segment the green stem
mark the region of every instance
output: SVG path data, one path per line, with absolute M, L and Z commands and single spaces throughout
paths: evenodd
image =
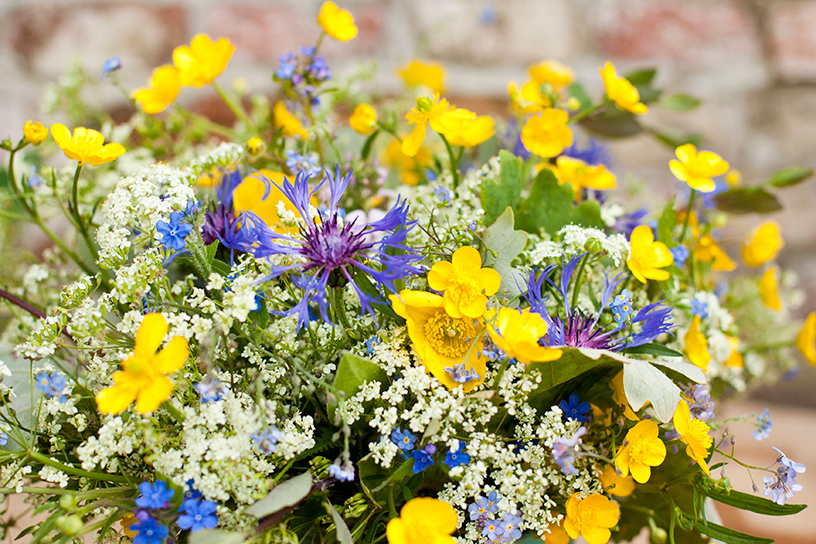
M 127 477 L 118 475 L 87 471 L 66 465 L 58 462 L 38 452 L 28 451 L 27 456 L 32 460 L 42 464 L 56 469 L 71 475 L 105 481 L 124 483 L 130 483 Z
M 191 121 L 210 132 L 230 138 L 234 140 L 238 140 L 238 137 L 235 131 L 227 127 L 215 123 L 204 117 L 188 111 L 180 106 L 176 104 L 174 109 L 183 117 Z
M 459 182 L 458 163 L 451 145 L 443 133 L 439 133 L 440 138 L 442 139 L 446 147 L 449 157 L 450 162 L 450 166 L 453 178 L 453 187 L 454 191 L 458 188 Z
M 578 298 L 579 290 L 581 283 L 582 276 L 586 263 L 590 256 L 586 255 L 582 260 L 577 273 L 573 293 L 571 307 L 574 308 L 576 307 Z
M 774 472 L 768 468 L 749 465 L 740 461 L 734 457 L 722 451 L 717 448 L 713 448 L 715 452 L 718 453 L 724 457 L 729 459 L 733 461 L 739 465 L 747 469 L 763 471 L 770 472 Z
M 247 129 L 253 132 L 258 132 L 250 121 L 247 114 L 242 105 L 234 100 L 213 80 L 211 84 L 216 91 L 235 114 L 245 125 Z
M 162 404 L 162 406 L 179 424 L 183 424 L 186 418 L 175 406 L 173 406 L 169 399 Z
M 95 264 L 98 265 L 99 257 L 98 251 L 95 244 L 90 236 L 88 225 L 86 225 L 79 208 L 80 204 L 79 202 L 78 191 L 79 180 L 83 166 L 82 162 L 78 162 L 73 181 L 72 188 L 72 212 L 74 220 Z M 105 289 L 110 291 L 110 282 L 105 271 L 101 270 L 99 276 Z
M 697 191 L 693 188 L 691 194 L 689 201 L 683 226 L 680 236 L 679 241 L 680 244 L 683 244 L 693 209 L 694 202 Z
M 576 123 L 580 121 L 605 106 L 610 100 L 605 100 L 583 111 L 578 113 L 574 116 L 569 119 L 568 123 Z

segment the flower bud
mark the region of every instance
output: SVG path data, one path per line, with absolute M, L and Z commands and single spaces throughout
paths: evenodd
M 29 120 L 24 124 L 24 140 L 33 145 L 38 146 L 48 138 L 49 131 L 42 123 Z
M 584 245 L 584 249 L 591 254 L 595 254 L 600 253 L 603 249 L 600 241 L 596 238 L 589 238 Z
M 57 527 L 66 535 L 73 535 L 79 532 L 83 528 L 84 524 L 80 516 L 76 515 L 72 515 L 68 516 L 62 516 L 57 519 L 56 522 Z
M 367 501 L 362 493 L 357 493 L 345 501 L 342 512 L 344 518 L 349 519 L 358 518 L 367 511 L 369 507 Z

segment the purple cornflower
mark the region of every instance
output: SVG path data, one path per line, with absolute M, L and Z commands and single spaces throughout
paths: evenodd
M 412 434 L 409 430 L 402 431 L 400 427 L 391 432 L 391 440 L 397 445 L 400 450 L 409 451 L 414 449 L 414 444 L 416 440 L 416 436 Z
M 551 447 L 553 457 L 556 463 L 561 469 L 564 474 L 570 475 L 577 475 L 578 473 L 574 466 L 576 455 L 576 447 L 582 443 L 581 438 L 587 433 L 587 429 L 582 425 L 574 434 L 571 438 L 567 439 L 560 437 L 556 439 Z
M 354 221 L 342 222 L 339 205 L 351 175 L 341 176 L 338 167 L 333 177 L 327 170 L 324 180 L 314 190 L 310 190 L 307 176 L 301 171 L 292 185 L 285 177 L 282 186 L 276 185 L 293 205 L 304 220 L 300 227 L 300 237 L 276 233 L 260 221 L 248 220 L 241 223 L 255 223 L 261 236 L 251 250 L 256 257 L 267 257 L 275 255 L 292 255 L 302 258 L 302 263 L 271 266 L 271 274 L 262 281 L 299 269 L 302 273 L 300 280 L 295 282 L 304 291 L 303 298 L 285 315 L 298 315 L 298 330 L 307 324 L 310 303 L 315 302 L 324 321 L 330 322 L 326 294 L 328 288 L 350 284 L 360 299 L 362 312 L 374 315 L 372 304 L 380 300 L 362 291 L 353 278 L 353 273 L 364 274 L 392 293 L 397 293 L 396 281 L 412 274 L 419 274 L 422 270 L 413 264 L 422 259 L 405 244 L 408 231 L 416 224 L 407 220 L 408 208 L 407 201 L 398 198 L 396 205 L 381 219 L 359 228 Z M 323 184 L 328 182 L 331 199 L 330 206 L 321 221 L 315 221 L 310 210 L 310 199 Z M 373 241 L 372 234 L 383 234 L 382 240 Z M 293 245 L 281 245 L 277 240 L 284 240 Z
M 461 465 L 469 464 L 471 457 L 464 450 L 465 443 L 460 440 L 457 449 L 450 449 L 446 454 L 446 456 L 443 462 L 451 468 Z
M 686 260 L 690 255 L 689 251 L 685 245 L 679 245 L 675 247 L 670 249 L 670 251 L 674 259 L 674 263 L 678 268 L 682 268 L 684 265 Z
M 168 535 L 168 530 L 166 526 L 162 525 L 155 519 L 151 517 L 147 517 L 138 523 L 130 525 L 129 530 L 138 533 L 133 539 L 134 544 L 161 544 Z
M 713 413 L 714 403 L 710 397 L 710 386 L 706 384 L 692 384 L 685 385 L 684 390 L 685 395 L 692 401 L 687 401 L 691 415 L 696 419 L 704 422 L 714 418 L 714 411 Z
M 212 376 L 208 376 L 194 385 L 195 388 L 201 396 L 201 402 L 206 403 L 220 401 L 226 391 L 226 386 L 216 378 Z
M 159 220 L 156 225 L 156 231 L 162 235 L 161 242 L 165 247 L 174 251 L 179 251 L 183 249 L 186 244 L 184 238 L 189 235 L 192 230 L 192 226 L 187 223 L 181 224 L 183 214 L 173 211 L 170 215 L 169 223 L 163 220 Z
M 432 456 L 436 451 L 435 445 L 426 445 L 424 448 L 415 450 L 411 452 L 411 455 L 414 460 L 412 471 L 415 475 L 433 465 L 434 463 Z
M 342 468 L 338 463 L 334 463 L 329 466 L 328 471 L 330 475 L 340 481 L 345 482 L 349 482 L 354 481 L 355 475 L 353 467 L 350 463 L 346 463 Z
M 765 497 L 770 496 L 771 500 L 780 505 L 784 505 L 788 499 L 793 497 L 795 493 L 802 490 L 803 486 L 796 483 L 796 475 L 806 472 L 806 468 L 804 464 L 795 462 L 788 458 L 779 448 L 773 447 L 779 454 L 775 463 L 780 465 L 776 470 L 775 477 L 763 477 L 762 481 L 765 487 L 763 494 Z
M 66 385 L 66 380 L 65 376 L 57 372 L 51 373 L 43 371 L 39 373 L 35 376 L 35 382 L 38 389 L 40 389 L 47 398 L 57 397 L 60 403 L 67 401 L 67 396 L 64 392 Z
M 757 428 L 752 434 L 757 441 L 760 441 L 768 438 L 773 425 L 772 424 L 768 408 L 766 407 L 763 413 L 757 417 Z
M 169 502 L 173 497 L 175 493 L 172 488 L 168 489 L 166 482 L 158 480 L 152 484 L 148 482 L 142 482 L 139 486 L 140 497 L 137 498 L 135 502 L 138 507 L 143 508 L 159 509 L 166 508 Z
M 122 62 L 119 57 L 113 57 L 106 60 L 103 64 L 100 79 L 104 79 L 111 73 L 121 68 Z
M 694 297 L 691 301 L 691 311 L 693 315 L 698 316 L 702 319 L 708 318 L 708 304 L 703 300 Z
M 574 420 L 581 422 L 588 422 L 589 418 L 586 414 L 592 409 L 589 403 L 585 401 L 581 403 L 578 394 L 573 393 L 569 395 L 568 400 L 561 400 L 559 406 L 563 411 L 565 416 L 567 419 Z
M 277 443 L 281 435 L 280 431 L 274 426 L 269 426 L 268 428 L 261 431 L 256 431 L 251 437 L 258 448 L 266 454 L 269 455 L 275 452 Z
M 218 520 L 216 512 L 217 506 L 214 502 L 208 500 L 200 499 L 185 501 L 183 507 L 184 513 L 178 517 L 177 522 L 178 526 L 184 530 L 189 530 L 194 533 L 202 529 L 211 529 L 217 526 Z

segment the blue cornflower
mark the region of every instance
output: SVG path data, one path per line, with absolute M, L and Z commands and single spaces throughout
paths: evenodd
M 675 247 L 670 249 L 670 251 L 674 259 L 674 263 L 678 268 L 682 268 L 684 265 L 686 260 L 690 255 L 689 251 L 685 245 L 679 245 Z
M 133 544 L 161 544 L 164 539 L 168 536 L 168 531 L 166 526 L 162 525 L 155 519 L 150 516 L 137 523 L 130 525 L 129 530 L 138 533 L 133 539 Z
M 359 226 L 353 221 L 344 222 L 340 218 L 340 202 L 351 178 L 351 174 L 342 177 L 338 167 L 333 177 L 327 170 L 325 179 L 314 189 L 309 188 L 307 175 L 300 171 L 293 185 L 286 177 L 279 188 L 304 220 L 300 227 L 299 236 L 277 233 L 259 221 L 253 221 L 263 234 L 252 248 L 253 255 L 260 258 L 278 255 L 292 255 L 300 261 L 292 264 L 271 266 L 271 274 L 262 281 L 296 270 L 302 271 L 303 298 L 285 315 L 298 315 L 298 330 L 309 322 L 308 311 L 311 303 L 316 303 L 323 319 L 330 322 L 326 297 L 330 279 L 333 286 L 350 284 L 360 299 L 362 313 L 374 314 L 372 304 L 380 301 L 378 295 L 370 295 L 360 289 L 352 274 L 364 274 L 385 289 L 393 293 L 397 293 L 396 281 L 422 271 L 415 264 L 423 258 L 406 245 L 407 234 L 416 223 L 408 220 L 408 203 L 399 197 L 396 204 L 380 220 Z M 315 221 L 310 210 L 310 199 L 324 183 L 328 183 L 330 191 L 330 206 L 321 221 Z M 287 241 L 286 246 L 278 241 Z
M 9 438 L 8 434 L 4 431 L 0 431 L 0 447 L 5 446 L 8 444 Z
M 268 428 L 261 431 L 256 431 L 251 437 L 258 448 L 266 454 L 269 455 L 275 452 L 277 443 L 281 435 L 280 431 L 274 426 L 269 426 Z
M 409 451 L 414 449 L 414 444 L 416 440 L 416 436 L 412 434 L 409 430 L 402 431 L 400 427 L 391 432 L 391 440 L 397 445 L 400 450 Z
M 157 480 L 152 484 L 148 482 L 142 482 L 139 486 L 140 496 L 135 501 L 137 506 L 141 508 L 146 508 L 159 509 L 166 508 L 169 501 L 173 498 L 175 492 L 171 487 L 168 490 L 167 483 L 161 480 Z
M 412 451 L 411 455 L 414 460 L 412 471 L 415 475 L 435 464 L 432 455 L 437 451 L 434 445 L 426 445 L 423 449 L 419 449 Z
M 702 319 L 708 318 L 708 304 L 703 300 L 694 297 L 691 301 L 691 311 L 693 315 L 698 316 Z
M 202 529 L 211 529 L 217 526 L 218 520 L 216 513 L 217 506 L 214 502 L 207 500 L 202 499 L 198 500 L 189 500 L 184 502 L 184 514 L 180 515 L 177 520 L 178 527 L 184 530 L 189 530 L 194 533 Z
M 188 218 L 192 218 L 201 208 L 201 203 L 195 199 L 189 199 L 187 203 L 184 211 L 184 215 Z
M 779 454 L 775 463 L 780 465 L 776 470 L 775 477 L 763 477 L 762 481 L 765 487 L 763 494 L 765 496 L 770 496 L 773 501 L 780 505 L 784 505 L 788 499 L 793 497 L 795 493 L 802 490 L 803 486 L 796 483 L 796 478 L 797 474 L 803 473 L 807 470 L 804 464 L 795 462 L 788 458 L 779 448 L 773 447 Z
M 450 193 L 447 189 L 440 185 L 434 189 L 434 193 L 438 200 L 443 203 L 451 202 L 451 197 Z
M 580 148 L 576 142 L 562 151 L 561 155 L 578 159 L 589 165 L 604 165 L 611 168 L 612 158 L 607 147 L 595 139 L 590 138 L 585 148 Z
M 763 413 L 758 416 L 757 420 L 757 424 L 758 428 L 752 433 L 755 439 L 758 441 L 768 438 L 773 425 L 772 424 L 768 408 L 766 407 Z
M 672 307 L 662 306 L 662 301 L 649 304 L 640 310 L 638 312 L 632 320 L 633 325 L 639 323 L 641 324 L 641 330 L 630 338 L 627 344 L 630 347 L 635 347 L 651 342 L 663 333 L 670 334 L 673 326 L 672 317 Z
M 567 439 L 560 437 L 555 440 L 551 447 L 553 457 L 556 463 L 561 469 L 564 474 L 570 475 L 577 475 L 578 473 L 574 466 L 576 455 L 576 447 L 582 443 L 581 438 L 587 433 L 587 429 L 582 426 L 575 433 L 571 438 Z
M 355 475 L 353 467 L 351 463 L 347 463 L 345 467 L 341 467 L 338 463 L 334 463 L 329 466 L 328 471 L 330 475 L 340 481 L 345 482 L 349 482 L 354 481 Z
M 710 397 L 710 386 L 706 384 L 692 384 L 685 385 L 684 390 L 685 395 L 692 401 L 688 402 L 691 415 L 696 419 L 703 421 L 707 421 L 713 419 L 715 414 L 713 413 L 714 403 Z
M 195 388 L 201 396 L 201 402 L 204 403 L 215 402 L 221 400 L 226 391 L 226 385 L 221 382 L 212 376 L 208 376 L 194 385 Z
M 589 417 L 585 414 L 591 410 L 590 404 L 585 401 L 581 403 L 578 394 L 572 393 L 567 400 L 561 400 L 559 405 L 568 419 L 572 419 L 581 422 L 589 422 Z
M 469 464 L 471 457 L 464 450 L 465 443 L 460 441 L 456 450 L 450 449 L 446 454 L 446 456 L 443 462 L 451 468 L 461 465 Z
M 103 63 L 102 68 L 100 79 L 105 79 L 110 73 L 115 71 L 122 67 L 122 60 L 118 57 L 113 57 L 108 59 Z
M 498 520 L 487 520 L 483 529 L 482 534 L 488 537 L 489 540 L 494 541 L 498 539 L 503 533 L 503 528 L 501 524 Z
M 35 376 L 35 381 L 37 388 L 41 390 L 47 398 L 57 397 L 60 403 L 67 401 L 67 396 L 64 392 L 66 385 L 66 380 L 65 376 L 57 372 L 51 373 L 43 371 L 39 373 Z
M 512 537 L 512 539 L 520 539 L 522 534 L 519 525 L 524 521 L 520 516 L 516 516 L 510 513 L 505 513 L 502 518 L 501 523 L 503 535 Z
M 169 223 L 159 219 L 156 225 L 156 229 L 162 236 L 161 243 L 167 248 L 176 251 L 182 250 L 186 244 L 184 238 L 189 235 L 192 230 L 192 226 L 187 223 L 182 224 L 181 221 L 183 217 L 181 213 L 173 211 L 170 215 L 170 219 Z
M 365 342 L 367 354 L 372 356 L 374 353 L 374 348 L 381 343 L 376 336 L 373 336 Z

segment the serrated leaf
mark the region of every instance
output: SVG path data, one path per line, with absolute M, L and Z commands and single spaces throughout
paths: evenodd
M 658 419 L 665 423 L 672 419 L 680 399 L 680 390 L 677 385 L 662 372 L 646 361 L 630 360 L 623 367 L 624 372 L 623 379 L 625 395 L 632 409 L 636 411 L 642 408 L 647 402 L 651 404 Z
M 356 394 L 364 383 L 370 381 L 376 381 L 383 383 L 388 382 L 388 377 L 384 370 L 378 365 L 370 360 L 351 353 L 345 353 L 341 359 L 338 365 L 333 385 L 345 394 L 345 398 L 347 399 Z M 328 409 L 330 420 L 334 421 L 334 413 L 337 405 L 336 401 L 328 404 Z
M 700 532 L 714 539 L 727 544 L 771 544 L 775 540 L 767 538 L 753 536 L 730 529 L 711 522 L 707 522 L 695 520 L 693 527 Z
M 562 348 L 562 356 L 558 360 L 547 362 L 533 362 L 528 365 L 528 370 L 538 370 L 541 374 L 542 380 L 537 390 L 539 393 L 550 389 L 603 365 L 619 365 L 631 360 L 619 354 L 610 351 L 585 348 Z
M 766 498 L 753 495 L 733 490 L 728 493 L 704 482 L 702 486 L 701 492 L 712 499 L 717 501 L 740 509 L 765 515 L 776 516 L 783 516 L 795 514 L 805 509 L 808 505 L 800 504 L 790 504 L 780 505 Z
M 349 529 L 342 517 L 328 500 L 323 504 L 334 522 L 336 529 L 336 540 L 341 544 L 354 544 L 353 538 Z
M 640 354 L 661 356 L 668 357 L 683 357 L 682 353 L 660 344 L 652 343 L 648 343 L 639 346 L 629 347 L 625 350 L 627 354 Z
M 499 291 L 500 295 L 509 298 L 515 297 L 521 293 L 521 286 L 526 283 L 521 272 L 513 268 L 511 263 L 525 247 L 528 233 L 514 229 L 515 220 L 512 208 L 508 206 L 498 219 L 485 231 L 484 238 L 486 249 L 485 266 L 491 267 L 500 275 L 502 279 Z
M 190 534 L 189 539 L 189 544 L 238 544 L 246 539 L 247 535 L 243 533 L 223 530 L 221 529 L 202 529 Z
M 678 111 L 689 111 L 697 108 L 701 104 L 701 100 L 692 96 L 684 94 L 675 94 L 665 98 L 661 101 L 660 105 L 665 108 Z
M 633 85 L 646 85 L 651 84 L 655 77 L 657 72 L 657 68 L 649 68 L 647 69 L 640 69 L 629 72 L 623 76 Z
M 813 175 L 813 170 L 809 168 L 797 167 L 789 167 L 778 171 L 771 175 L 765 184 L 778 188 L 782 188 L 795 185 L 805 180 Z
M 210 266 L 212 263 L 215 258 L 219 244 L 217 240 L 205 247 L 205 253 L 206 261 Z
M 480 195 L 482 206 L 485 212 L 485 225 L 492 225 L 504 211 L 508 207 L 516 209 L 520 197 L 523 184 L 523 168 L 522 161 L 510 152 L 503 150 L 499 153 L 500 161 L 500 176 L 498 182 L 488 178 L 482 179 Z
M 281 483 L 271 490 L 267 496 L 248 507 L 244 512 L 257 518 L 262 518 L 268 516 L 284 509 L 295 505 L 308 496 L 312 487 L 312 477 L 310 473 L 306 472 Z
M 719 209 L 727 212 L 736 214 L 759 213 L 769 213 L 783 209 L 782 205 L 775 196 L 760 187 L 738 187 L 715 196 L 715 200 L 716 204 Z
M 574 201 L 574 192 L 569 184 L 560 185 L 552 170 L 545 168 L 539 172 L 535 179 L 529 196 L 519 207 L 516 217 L 516 226 L 530 233 L 537 234 L 542 230 L 554 235 L 566 225 L 573 224 L 585 227 L 603 228 L 603 224 L 600 214 L 600 207 L 596 201 L 584 201 L 576 205 Z

